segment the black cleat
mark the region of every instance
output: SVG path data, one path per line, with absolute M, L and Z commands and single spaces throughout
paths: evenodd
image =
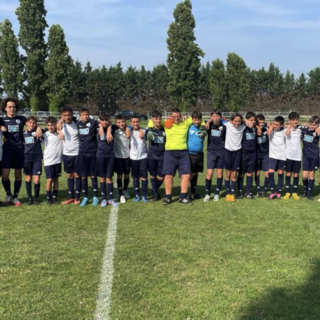
M 201 196 L 199 194 L 195 193 L 196 194 L 191 194 L 190 197 L 191 200 L 201 199 Z
M 28 201 L 28 205 L 33 205 L 34 203 L 33 199 L 31 198 L 29 198 Z
M 307 199 L 311 201 L 313 201 L 314 200 L 312 196 L 310 195 L 311 196 L 307 196 Z
M 164 198 L 162 203 L 164 204 L 162 205 L 167 205 L 172 203 L 172 199 L 166 197 Z
M 33 199 L 33 204 L 35 205 L 39 205 L 39 200 L 36 198 Z
M 53 201 L 52 203 L 52 199 L 47 199 L 46 203 L 48 204 L 46 205 L 52 205 Z
M 181 199 L 180 197 L 179 202 L 180 203 L 182 204 L 193 205 L 193 202 L 188 198 Z
M 149 201 L 153 202 L 161 200 L 161 196 L 159 195 L 155 195 L 157 196 L 152 196 L 154 197 L 149 200 Z
M 243 198 L 242 192 L 241 194 L 240 192 L 237 196 L 238 201 L 239 200 L 242 200 Z
M 253 200 L 255 199 L 253 195 L 250 193 L 251 194 L 247 194 L 246 193 L 245 198 Z
M 53 197 L 52 202 L 54 204 L 59 204 L 58 199 L 55 197 Z

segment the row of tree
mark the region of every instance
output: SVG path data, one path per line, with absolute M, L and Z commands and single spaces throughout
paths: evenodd
M 20 97 L 26 107 L 30 107 L 33 111 L 44 110 L 58 111 L 61 106 L 68 104 L 76 108 L 87 106 L 97 113 L 100 108 L 112 113 L 120 108 L 151 110 L 155 108 L 162 110 L 167 109 L 174 105 L 186 109 L 196 106 L 203 110 L 208 110 L 212 107 L 232 111 L 251 109 L 266 109 L 271 110 L 304 108 L 311 105 L 315 107 L 320 96 L 320 68 L 313 69 L 307 75 L 301 74 L 297 80 L 289 70 L 284 74 L 272 62 L 268 69 L 250 70 L 243 59 L 235 53 L 229 53 L 225 62 L 218 59 L 201 66 L 200 59 L 205 53 L 198 47 L 194 33 L 195 23 L 190 0 L 185 0 L 177 5 L 174 11 L 174 21 L 169 25 L 167 43 L 169 52 L 166 64 L 157 65 L 150 71 L 143 66 L 138 69 L 130 65 L 125 71 L 120 62 L 116 66 L 93 68 L 89 61 L 85 66 L 70 57 L 63 29 L 60 25 L 52 25 L 49 29 L 47 43 L 45 39 L 45 31 L 48 26 L 45 19 L 46 13 L 43 0 L 20 0 L 20 5 L 16 12 L 20 25 L 18 37 L 14 34 L 11 22 L 7 20 L 0 24 L 0 94 Z

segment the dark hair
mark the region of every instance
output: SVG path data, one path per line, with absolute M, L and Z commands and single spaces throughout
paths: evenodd
M 258 114 L 257 116 L 256 114 L 256 119 L 257 121 L 256 122 L 264 120 L 265 122 L 265 116 L 262 114 Z
M 155 118 L 162 117 L 162 115 L 158 110 L 154 110 L 151 115 L 152 118 Z
M 171 113 L 179 113 L 181 116 L 181 112 L 179 108 L 173 108 L 171 111 Z
M 243 117 L 242 114 L 236 112 L 232 114 L 230 119 L 231 119 L 232 122 L 236 117 L 240 117 L 241 121 L 243 121 Z
M 102 113 L 99 115 L 99 119 L 104 121 L 105 120 L 110 120 L 110 115 L 106 113 Z
M 245 118 L 248 119 L 249 119 L 256 116 L 256 114 L 254 112 L 250 111 L 249 110 L 246 114 Z
M 139 119 L 140 122 L 140 117 L 136 115 L 132 115 L 130 118 L 130 122 L 132 119 Z
M 291 120 L 299 119 L 299 114 L 296 112 L 290 112 L 288 116 L 288 119 Z
M 6 113 L 6 112 L 5 108 L 7 107 L 7 103 L 9 102 L 13 102 L 15 103 L 16 111 L 19 109 L 20 103 L 18 99 L 12 97 L 8 97 L 4 99 L 1 102 L 1 108 L 2 112 Z
M 315 123 L 315 124 L 319 124 L 320 120 L 319 116 L 315 115 L 314 115 L 310 117 L 309 122 L 310 124 Z
M 125 120 L 123 115 L 116 115 L 115 118 L 115 120 Z
M 193 111 L 191 115 L 192 119 L 202 119 L 202 113 L 201 112 L 196 110 L 197 111 Z
M 51 123 L 56 124 L 57 123 L 57 119 L 55 117 L 51 116 L 47 117 L 45 122 L 46 124 Z
M 64 107 L 63 106 L 60 112 L 62 113 L 69 112 L 72 114 L 73 114 L 73 109 L 71 107 L 67 106 Z
M 220 115 L 218 116 L 222 117 L 222 114 L 220 110 L 216 109 L 215 109 L 211 111 L 210 116 L 215 115 Z
M 26 122 L 30 121 L 31 120 L 35 122 L 36 124 L 37 122 L 37 118 L 34 116 L 29 116 L 26 118 Z
M 280 116 L 276 116 L 278 117 L 275 117 L 274 121 L 280 123 L 280 125 L 283 125 L 285 121 L 284 117 Z
M 80 111 L 80 115 L 85 112 L 88 112 L 86 113 L 90 114 L 90 112 L 88 108 L 82 108 Z

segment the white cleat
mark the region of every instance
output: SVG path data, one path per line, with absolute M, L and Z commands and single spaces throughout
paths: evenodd
M 220 198 L 219 194 L 215 194 L 214 197 L 213 201 L 219 201 L 220 199 Z
M 124 195 L 121 195 L 120 198 L 120 203 L 123 203 L 121 204 L 126 203 L 126 199 Z
M 210 195 L 208 194 L 206 194 L 203 201 L 205 202 L 209 202 L 210 200 Z

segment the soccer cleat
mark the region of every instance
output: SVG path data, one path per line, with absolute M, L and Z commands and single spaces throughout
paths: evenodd
M 39 200 L 36 198 L 33 199 L 33 204 L 35 205 L 39 205 Z
M 30 205 L 34 204 L 33 200 L 34 199 L 30 198 L 28 200 L 28 205 Z
M 139 202 L 140 200 L 140 196 L 135 196 L 134 201 L 135 202 Z
M 102 200 L 101 205 L 101 207 L 106 207 L 107 205 L 107 200 L 103 199 L 105 200 Z
M 199 194 L 195 193 L 196 194 L 191 194 L 190 197 L 191 200 L 201 199 L 201 196 Z
M 46 203 L 48 204 L 46 205 L 52 205 L 52 199 L 47 199 Z
M 242 200 L 243 198 L 242 192 L 241 194 L 240 192 L 237 196 L 238 201 L 239 200 Z
M 79 199 L 75 199 L 74 201 L 74 205 L 79 205 L 80 204 L 80 200 Z
M 263 191 L 262 193 L 261 191 L 257 193 L 257 197 L 259 198 L 263 198 L 264 196 L 263 195 Z
M 276 198 L 277 196 L 277 194 L 275 193 L 271 193 L 269 196 L 269 200 L 272 200 Z
M 163 200 L 163 205 L 167 205 L 172 203 L 172 199 L 165 197 Z
M 63 205 L 67 205 L 71 203 L 74 203 L 75 199 L 71 198 L 69 199 L 68 199 L 62 202 Z
M 119 204 L 114 200 L 112 199 L 108 201 L 108 205 L 112 205 L 113 207 L 117 207 Z
M 93 197 L 92 206 L 97 206 L 99 203 L 99 201 L 97 197 Z
M 298 194 L 296 193 L 292 193 L 292 197 L 296 200 L 300 200 L 300 198 Z
M 251 194 L 247 194 L 246 193 L 245 198 L 253 200 L 255 199 L 253 195 L 250 193 Z
M 14 198 L 13 201 L 14 206 L 18 206 L 17 207 L 21 206 L 21 202 L 17 199 L 19 198 Z
M 311 195 L 307 197 L 308 200 L 313 201 L 314 200 L 312 196 Z
M 182 199 L 180 197 L 179 202 L 180 203 L 182 204 L 193 205 L 193 203 L 190 199 L 186 198 Z
M 286 193 L 284 197 L 283 198 L 284 200 L 288 200 L 290 198 L 291 194 L 290 193 Z
M 208 194 L 206 194 L 203 201 L 205 202 L 209 202 L 210 200 L 210 195 Z
M 280 200 L 281 199 L 281 195 L 282 194 L 278 193 L 276 195 L 277 200 Z
M 144 202 L 148 202 L 148 199 L 146 197 L 142 196 L 142 201 Z
M 234 194 L 230 194 L 229 196 L 229 200 L 227 201 L 231 202 L 235 202 L 235 198 Z
M 155 196 L 148 201 L 154 202 L 160 200 L 161 200 L 161 196 L 159 194 Z
M 304 194 L 300 194 L 299 197 L 302 198 L 307 198 L 307 193 L 302 193 Z
M 214 201 L 216 202 L 220 200 L 220 198 L 219 194 L 215 194 L 213 200 Z
M 13 199 L 12 196 L 8 196 L 7 194 L 5 201 L 6 205 L 11 205 L 13 203 Z
M 123 190 L 124 197 L 127 199 L 130 199 L 130 195 L 128 191 L 127 190 Z
M 120 203 L 123 203 L 121 204 L 126 203 L 126 199 L 124 195 L 121 195 L 120 198 Z
M 59 202 L 57 198 L 55 197 L 53 197 L 52 202 L 54 204 L 59 204 Z
M 226 194 L 226 201 L 228 201 L 229 203 L 230 199 L 230 194 Z
M 319 197 L 318 202 L 320 202 L 320 198 Z
M 81 202 L 80 205 L 80 207 L 84 207 L 88 202 L 90 200 L 86 197 L 84 197 Z

